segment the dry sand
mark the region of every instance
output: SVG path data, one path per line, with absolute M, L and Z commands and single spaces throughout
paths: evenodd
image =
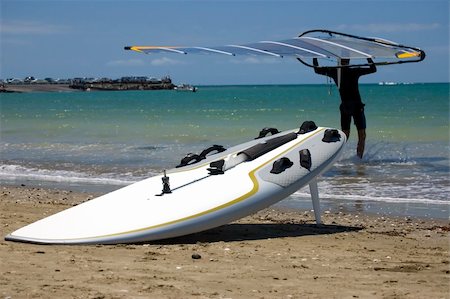
M 450 298 L 449 221 L 386 217 L 355 214 L 331 213 L 323 215 L 325 226 L 315 227 L 312 212 L 267 209 L 231 224 L 205 232 L 168 241 L 143 244 L 96 246 L 52 246 L 0 241 L 0 298 Z M 93 197 L 94 195 L 57 190 L 38 189 L 25 187 L 1 187 L 0 192 L 0 233 L 2 237 L 22 226 Z

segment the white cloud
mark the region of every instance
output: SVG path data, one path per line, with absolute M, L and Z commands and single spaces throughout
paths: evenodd
M 1 43 L 5 45 L 18 46 L 29 46 L 33 44 L 28 40 L 18 38 L 14 37 L 10 38 L 2 38 Z
M 399 23 L 374 23 L 370 24 L 352 24 L 354 25 L 343 24 L 338 26 L 338 31 L 358 31 L 374 33 L 388 33 L 409 32 L 413 32 L 426 31 L 438 29 L 442 26 L 438 23 L 423 24 L 419 23 L 407 23 L 403 24 Z
M 174 59 L 173 59 L 165 57 L 160 57 L 162 58 L 159 58 L 151 60 L 151 65 L 156 66 L 174 65 L 184 64 L 185 63 Z
M 238 58 L 231 58 L 230 61 L 231 63 L 238 64 L 271 64 L 279 62 L 279 59 L 281 58 L 269 57 L 263 57 L 253 56 L 249 56 L 242 59 Z
M 106 63 L 107 66 L 114 67 L 129 67 L 144 66 L 145 64 L 145 62 L 143 60 L 139 59 L 129 59 L 125 60 L 117 60 L 111 61 Z
M 107 62 L 106 65 L 110 67 L 133 67 L 148 66 L 149 64 L 153 66 L 157 66 L 174 65 L 184 64 L 184 62 L 183 62 L 165 57 L 159 58 L 154 59 L 149 62 L 146 58 L 143 59 L 139 59 L 133 58 L 121 60 L 115 60 Z
M 4 34 L 24 35 L 29 34 L 38 34 L 42 35 L 57 34 L 65 32 L 69 29 L 67 26 L 48 24 L 38 22 L 28 21 L 1 21 L 0 32 Z

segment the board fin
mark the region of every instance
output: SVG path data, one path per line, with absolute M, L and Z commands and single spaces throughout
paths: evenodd
M 315 177 L 314 179 L 310 181 L 309 185 L 311 196 L 316 223 L 317 225 L 321 225 L 322 224 L 321 217 L 320 205 L 319 194 L 318 190 L 317 181 Z

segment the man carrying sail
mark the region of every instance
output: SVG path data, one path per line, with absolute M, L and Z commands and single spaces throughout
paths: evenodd
M 351 118 L 353 117 L 354 123 L 358 131 L 357 157 L 362 158 L 364 153 L 366 134 L 366 120 L 364 112 L 364 107 L 366 105 L 362 102 L 358 86 L 359 77 L 376 72 L 376 67 L 371 58 L 367 59 L 370 67 L 353 67 L 349 66 L 350 59 L 341 59 L 341 67 L 319 67 L 317 59 L 314 57 L 313 62 L 314 68 L 316 73 L 330 77 L 333 79 L 339 90 L 341 101 L 340 109 L 341 117 L 341 129 L 346 135 L 348 140 L 350 133 Z

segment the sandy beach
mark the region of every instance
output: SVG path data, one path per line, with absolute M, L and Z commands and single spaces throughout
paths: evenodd
M 5 235 L 29 223 L 89 199 L 98 195 L 51 189 L 24 187 L 1 187 L 0 192 L 1 219 L 0 224 L 0 295 L 4 298 L 450 298 L 449 221 L 375 216 L 324 212 L 323 217 L 325 225 L 318 227 L 314 224 L 313 213 L 270 208 L 226 226 L 182 238 L 144 244 L 97 246 L 47 246 L 3 241 Z

